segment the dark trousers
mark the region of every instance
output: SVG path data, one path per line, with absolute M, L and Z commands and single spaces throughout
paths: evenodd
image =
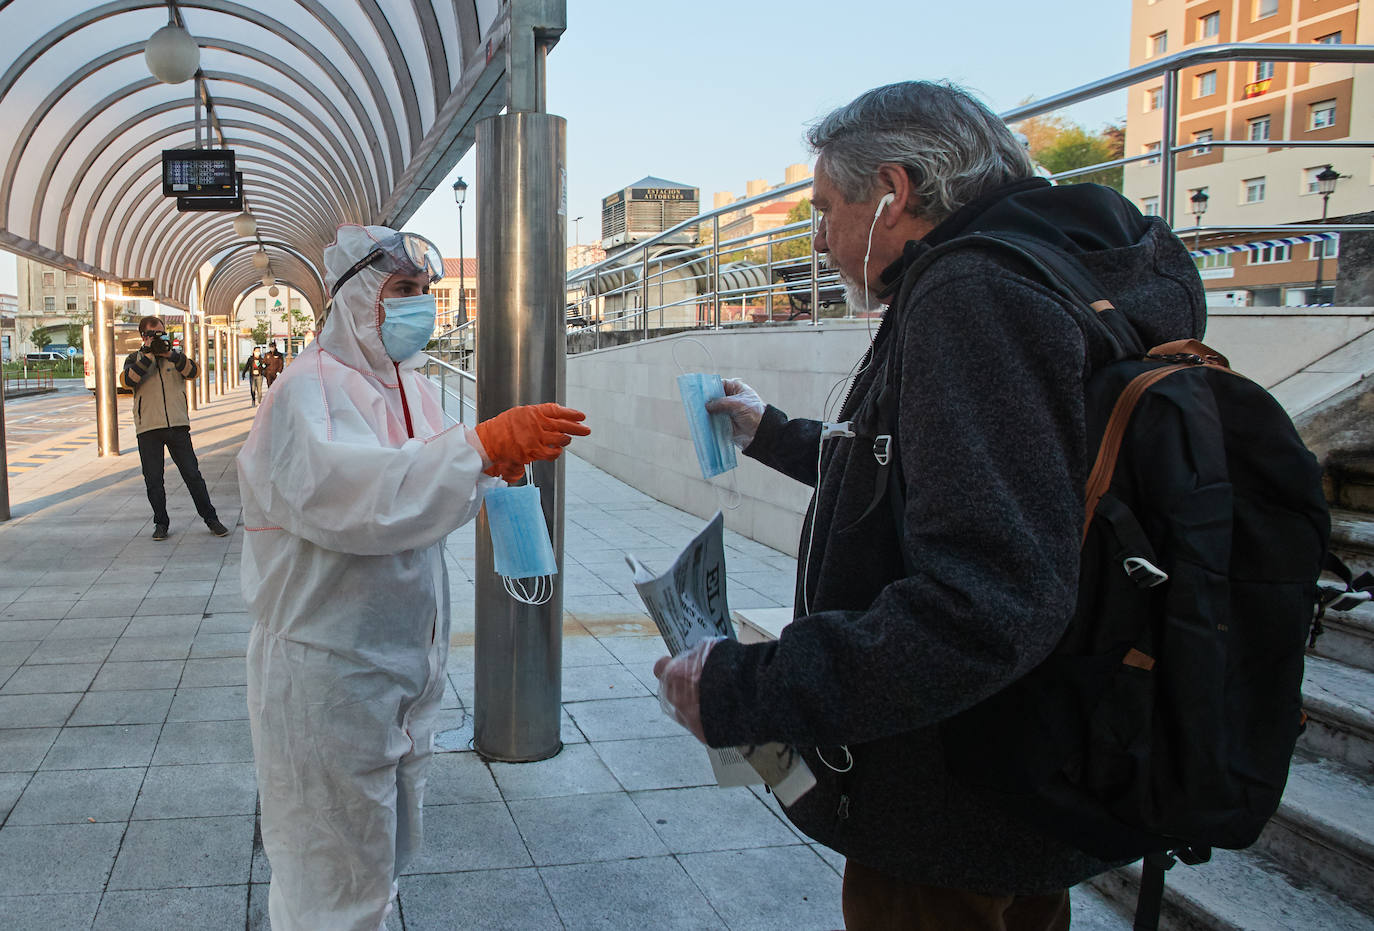
M 155 524 L 170 524 L 166 506 L 166 496 L 164 480 L 164 446 L 176 465 L 202 519 L 208 521 L 217 519 L 217 513 L 210 500 L 205 482 L 200 472 L 191 439 L 189 426 L 148 430 L 138 435 L 138 446 L 148 499 L 153 509 Z
M 991 895 L 924 885 L 897 880 L 848 860 L 845 868 L 842 897 L 843 913 L 848 931 L 1068 931 L 1070 919 L 1069 890 L 1038 896 Z

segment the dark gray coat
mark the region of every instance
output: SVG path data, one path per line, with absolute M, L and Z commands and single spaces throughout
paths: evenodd
M 1087 460 L 1083 405 L 1084 379 L 1107 350 L 1076 324 L 1061 300 L 1012 255 L 973 246 L 944 254 L 922 270 L 918 259 L 933 245 L 969 231 L 1004 229 L 1041 236 L 1076 254 L 1151 345 L 1202 334 L 1205 318 L 1200 280 L 1184 246 L 1162 221 L 1145 219 L 1117 193 L 1091 185 L 1057 187 L 1023 181 L 959 212 L 918 243 L 889 272 L 899 290 L 873 344 L 876 362 L 860 370 L 840 420 L 849 418 L 883 382 L 884 358 L 897 367 L 899 446 L 906 490 L 904 545 L 912 572 L 905 569 L 892 511 L 886 503 L 867 514 L 879 473 L 870 440 L 827 440 L 820 483 L 802 536 L 796 618 L 775 644 L 720 643 L 708 657 L 700 689 L 707 742 L 720 746 L 778 741 L 825 749 L 825 758 L 840 768 L 847 744 L 854 767 L 842 775 L 806 753 L 820 783 L 787 812 L 804 833 L 866 866 L 912 881 L 989 893 L 1032 894 L 1062 889 L 1110 867 L 1008 816 L 945 772 L 939 724 L 995 693 L 1039 664 L 1058 642 L 1074 609 Z M 818 420 L 794 420 L 770 406 L 747 454 L 800 481 L 817 486 Z

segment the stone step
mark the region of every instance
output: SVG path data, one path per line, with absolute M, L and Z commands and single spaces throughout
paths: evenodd
M 1216 850 L 1208 863 L 1192 867 L 1177 864 L 1167 873 L 1160 931 L 1360 931 L 1369 931 L 1374 925 L 1374 916 L 1344 901 L 1341 896 L 1307 883 L 1298 884 L 1288 877 L 1276 863 L 1253 851 Z M 1137 863 L 1095 878 L 1089 882 L 1122 909 L 1134 911 L 1141 867 Z
M 1300 751 L 1293 760 L 1280 808 L 1254 846 L 1255 852 L 1279 864 L 1291 876 L 1307 878 L 1341 896 L 1346 901 L 1374 915 L 1374 792 L 1369 775 Z
M 1323 619 L 1323 631 L 1311 653 L 1329 659 L 1354 667 L 1374 672 L 1374 603 L 1366 603 L 1353 611 L 1345 612 L 1328 611 Z
M 1356 511 L 1374 512 L 1374 458 L 1353 458 L 1334 461 L 1327 465 L 1326 470 L 1332 502 L 1339 507 Z
M 1374 772 L 1374 673 L 1323 657 L 1309 654 L 1306 659 L 1303 689 L 1303 706 L 1309 717 L 1306 729 L 1299 739 L 1299 745 L 1315 755 L 1339 761 L 1361 772 Z
M 1363 568 L 1371 568 L 1370 563 L 1374 563 L 1374 515 L 1357 511 L 1333 507 L 1330 512 L 1331 520 L 1331 548 L 1339 554 L 1348 554 L 1355 557 L 1357 562 L 1362 557 L 1366 564 Z M 1352 560 L 1346 555 L 1341 555 L 1348 562 Z
M 1122 910 L 1099 890 L 1089 883 L 1083 883 L 1072 888 L 1070 895 L 1072 931 L 1130 931 L 1132 924 L 1131 915 Z

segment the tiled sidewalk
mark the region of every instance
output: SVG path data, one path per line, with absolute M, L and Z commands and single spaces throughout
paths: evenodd
M 132 431 L 125 422 L 119 459 L 97 460 L 92 446 L 11 480 L 14 518 L 0 529 L 0 929 L 265 929 L 268 869 L 255 825 L 256 794 L 245 705 L 243 656 L 250 624 L 239 593 L 240 525 L 228 539 L 213 538 L 199 523 L 174 468 L 167 468 L 172 539 L 154 544 Z M 622 555 L 626 550 L 661 568 L 703 524 L 570 457 L 567 487 L 562 753 L 538 764 L 486 763 L 471 751 L 438 754 L 428 783 L 425 851 L 405 875 L 390 929 L 826 929 L 839 927 L 840 858 L 796 833 L 763 791 L 714 788 L 703 749 L 659 712 L 650 668 L 662 645 L 638 605 Z M 235 526 L 240 514 L 233 461 L 252 420 L 245 390 L 198 412 L 194 429 L 201 465 L 224 523 Z M 455 728 L 467 723 L 473 688 L 472 622 L 473 530 L 453 534 L 447 551 L 454 585 L 454 640 L 444 705 Z M 727 534 L 730 606 L 739 609 L 789 605 L 796 560 L 734 534 Z M 1076 927 L 1125 927 L 1093 920 L 1100 906 L 1077 904 Z

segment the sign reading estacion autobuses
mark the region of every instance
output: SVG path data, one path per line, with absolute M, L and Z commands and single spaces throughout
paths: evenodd
M 650 187 L 646 188 L 631 188 L 631 200 L 677 201 L 696 200 L 697 189 L 685 188 L 671 188 Z

